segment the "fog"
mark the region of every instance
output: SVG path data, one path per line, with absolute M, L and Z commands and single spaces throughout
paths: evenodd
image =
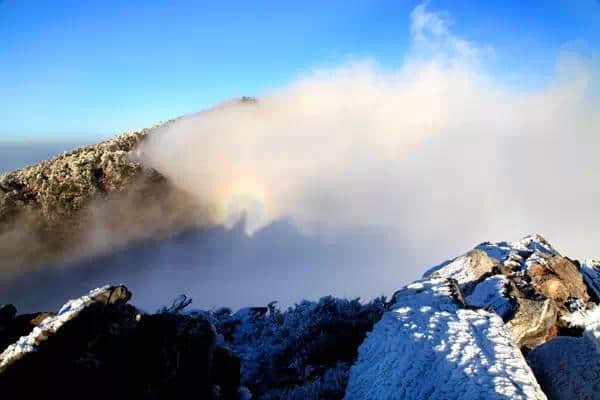
M 600 256 L 596 243 L 599 236 L 600 188 L 599 131 L 600 121 L 599 72 L 597 60 L 566 50 L 557 56 L 555 77 L 543 88 L 517 88 L 505 85 L 486 65 L 497 56 L 491 47 L 456 36 L 442 16 L 419 5 L 410 16 L 412 45 L 402 65 L 397 68 L 382 67 L 372 60 L 357 61 L 335 68 L 309 71 L 286 87 L 258 94 L 256 101 L 230 101 L 206 111 L 184 117 L 153 133 L 131 157 L 162 173 L 183 190 L 191 192 L 198 204 L 214 211 L 218 225 L 190 230 L 168 240 L 149 242 L 110 255 L 82 260 L 74 266 L 29 277 L 0 291 L 14 302 L 17 297 L 23 307 L 52 306 L 71 296 L 108 281 L 127 283 L 134 291 L 133 302 L 152 310 L 180 293 L 188 293 L 197 307 L 260 305 L 278 299 L 282 305 L 330 294 L 368 299 L 383 294 L 390 295 L 398 287 L 417 277 L 431 265 L 460 254 L 485 240 L 515 240 L 529 233 L 541 233 L 562 252 L 573 257 Z M 36 294 L 40 285 L 57 289 L 42 300 Z
M 597 60 L 567 50 L 557 55 L 556 74 L 546 87 L 517 89 L 504 84 L 486 68 L 489 58 L 497 57 L 489 46 L 468 41 L 452 33 L 443 17 L 420 5 L 411 15 L 412 46 L 402 66 L 396 69 L 382 68 L 374 62 L 357 62 L 334 69 L 311 71 L 286 87 L 260 94 L 257 101 L 231 102 L 182 119 L 157 132 L 139 149 L 137 157 L 195 194 L 198 200 L 213 207 L 225 225 L 235 221 L 241 210 L 248 210 L 248 233 L 279 218 L 291 218 L 305 233 L 344 232 L 354 226 L 377 227 L 398 237 L 406 248 L 432 247 L 437 256 L 451 255 L 486 239 L 516 239 L 529 232 L 540 232 L 570 255 L 589 256 L 595 254 L 600 191 L 596 185 L 600 172 L 598 125 L 600 121 L 599 72 Z

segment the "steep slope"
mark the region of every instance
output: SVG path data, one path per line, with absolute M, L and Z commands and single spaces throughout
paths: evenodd
M 156 171 L 145 168 L 131 157 L 131 153 L 153 129 L 147 129 L 137 132 L 127 133 L 101 143 L 76 149 L 49 160 L 0 176 L 0 273 L 8 274 L 40 265 L 123 246 L 133 240 L 143 239 L 159 233 L 163 234 L 197 220 L 199 213 L 194 209 L 194 203 L 187 194 L 169 184 L 167 180 Z

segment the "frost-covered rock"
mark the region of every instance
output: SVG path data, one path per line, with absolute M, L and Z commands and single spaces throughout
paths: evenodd
M 201 316 L 193 317 L 177 312 L 163 312 L 151 315 L 141 313 L 134 307 L 126 303 L 131 294 L 124 286 L 98 288 L 85 296 L 67 302 L 56 315 L 48 317 L 29 333 L 7 348 L 1 355 L 0 388 L 3 398 L 34 398 L 59 397 L 63 399 L 147 398 L 160 399 L 183 398 L 190 396 L 206 399 L 234 399 L 238 397 L 240 364 L 239 358 L 228 349 L 217 343 L 217 335 L 211 322 Z
M 499 267 L 499 261 L 487 255 L 484 251 L 478 250 L 474 250 L 447 263 L 442 264 L 438 267 L 428 271 L 426 276 L 437 277 L 442 277 L 454 279 L 461 285 L 478 281 L 487 276 L 500 272 Z
M 546 398 L 501 318 L 494 313 L 483 310 L 462 309 L 454 300 L 446 277 L 436 277 L 415 282 L 396 293 L 394 309 L 385 313 L 382 319 L 369 334 L 359 349 L 358 359 L 351 370 L 345 399 L 509 399 L 542 399 Z
M 469 305 L 480 308 L 488 308 L 496 312 L 501 318 L 506 319 L 511 315 L 515 308 L 515 304 L 507 295 L 508 288 L 510 287 L 510 281 L 505 277 L 501 275 L 498 275 L 487 278 L 476 286 L 471 295 L 466 298 L 466 301 Z
M 587 337 L 595 346 L 599 358 L 600 356 L 600 305 L 596 305 L 588 310 L 579 310 L 568 316 L 562 317 L 569 325 L 569 326 L 581 328 L 583 331 L 583 336 Z
M 81 147 L 67 152 L 52 159 L 0 176 L 0 263 L 3 267 L 3 275 L 22 266 L 28 267 L 49 264 L 77 257 L 83 254 L 97 253 L 123 246 L 132 241 L 145 239 L 155 235 L 164 235 L 180 231 L 197 222 L 199 212 L 190 195 L 177 188 L 155 170 L 145 167 L 133 156 L 139 145 L 154 128 L 123 134 L 98 144 Z
M 530 352 L 527 358 L 542 388 L 550 400 L 596 400 L 600 398 L 600 356 L 595 350 L 592 342 L 589 338 L 569 337 L 562 336 L 549 341 L 543 344 Z
M 596 301 L 600 301 L 600 260 L 592 259 L 586 259 L 581 265 L 581 270 L 587 284 L 590 289 L 592 295 L 595 296 Z
M 587 288 L 583 276 L 575 264 L 566 258 L 558 255 L 554 255 L 545 259 L 545 263 L 535 262 L 530 263 L 527 268 L 527 273 L 531 281 L 537 292 L 553 300 L 556 306 L 560 309 L 566 311 L 566 303 L 569 298 L 579 299 L 586 303 L 589 299 Z
M 394 293 L 391 309 L 374 328 L 359 349 L 359 358 L 351 370 L 346 395 L 347 399 L 374 399 L 529 398 L 546 398 L 520 352 L 522 347 L 533 349 L 560 334 L 577 334 L 563 318 L 579 312 L 591 304 L 587 287 L 577 263 L 563 256 L 540 235 L 531 235 L 514 242 L 484 242 L 466 254 L 445 262 L 427 271 L 422 279 Z M 587 282 L 597 279 L 597 267 L 588 266 Z M 595 341 L 595 328 L 590 328 L 583 335 Z M 593 327 L 589 315 L 586 326 Z
M 68 301 L 59 311 L 57 315 L 47 317 L 40 325 L 35 327 L 29 335 L 21 337 L 17 342 L 7 347 L 0 355 L 0 374 L 12 364 L 29 353 L 37 351 L 39 346 L 53 336 L 57 334 L 66 323 L 76 317 L 86 308 L 94 304 L 124 304 L 130 299 L 131 293 L 123 286 L 106 286 L 90 291 L 88 295 Z

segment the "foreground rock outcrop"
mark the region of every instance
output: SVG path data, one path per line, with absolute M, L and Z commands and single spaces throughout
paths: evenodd
M 227 349 L 217 344 L 217 335 L 213 325 L 207 319 L 166 312 L 148 315 L 127 304 L 131 294 L 124 286 L 108 287 L 92 290 L 89 295 L 67 302 L 56 315 L 48 316 L 28 333 L 6 348 L 0 355 L 0 390 L 5 398 L 29 398 L 48 396 L 65 399 L 96 398 L 183 398 L 190 394 L 207 399 L 236 398 L 239 390 L 239 359 Z M 4 327 L 11 325 L 11 321 L 5 321 Z
M 533 235 L 516 242 L 483 243 L 464 255 L 433 268 L 426 273 L 424 279 L 409 285 L 394 294 L 391 308 L 369 334 L 359 349 L 357 361 L 351 370 L 346 395 L 346 399 L 442 399 L 457 398 L 538 399 L 600 398 L 596 380 L 575 380 L 580 387 L 577 391 L 570 390 L 573 386 L 564 383 L 564 378 L 574 374 L 558 374 L 561 369 L 548 364 L 551 357 L 561 357 L 559 349 L 564 349 L 565 335 L 581 336 L 589 327 L 598 325 L 596 314 L 575 321 L 573 317 L 595 306 L 589 293 L 598 289 L 593 278 L 584 280 L 579 263 L 562 256 L 541 236 Z M 588 376 L 595 369 L 595 362 L 600 356 L 590 340 L 577 337 L 568 339 L 577 343 L 579 361 L 572 366 L 580 370 L 589 364 Z M 533 372 L 524 355 L 532 349 L 529 361 L 535 366 Z M 587 335 L 594 340 L 596 333 Z
M 429 269 L 423 278 L 398 290 L 387 303 L 383 297 L 369 303 L 325 297 L 316 302 L 304 301 L 282 312 L 272 303 L 264 307 L 248 307 L 233 313 L 230 309 L 188 310 L 191 300 L 183 296 L 154 314 L 147 314 L 128 304 L 131 294 L 124 286 L 106 286 L 65 304 L 58 312 L 21 315 L 11 305 L 0 307 L 0 392 L 12 398 L 42 396 L 59 389 L 61 398 L 181 398 L 193 396 L 210 399 L 544 399 L 600 399 L 600 306 L 595 302 L 598 290 L 597 264 L 590 260 L 579 262 L 565 257 L 540 236 L 533 235 L 516 242 L 482 243 L 468 253 Z M 56 386 L 67 379 L 68 384 Z

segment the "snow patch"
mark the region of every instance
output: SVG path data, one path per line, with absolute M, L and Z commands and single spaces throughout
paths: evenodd
M 569 400 L 573 399 L 590 400 L 598 399 L 600 391 L 600 358 L 594 349 L 591 340 L 586 337 L 581 338 L 560 336 L 539 346 L 530 352 L 527 358 L 541 386 L 549 397 L 554 400 Z
M 596 298 L 600 299 L 600 260 L 594 259 L 586 259 L 581 265 L 581 271 L 584 277 L 586 283 L 596 295 Z
M 594 344 L 597 353 L 600 353 L 600 305 L 596 305 L 595 307 L 589 310 L 585 310 L 574 312 L 569 315 L 562 318 L 572 326 L 579 327 L 584 329 L 583 336 L 589 339 Z
M 360 347 L 358 359 L 351 370 L 345 399 L 447 399 L 451 398 L 472 399 L 546 399 L 530 369 L 500 317 L 493 313 L 483 310 L 460 309 L 452 298 L 446 278 L 433 278 L 410 285 L 396 293 L 396 303 L 392 310 L 385 313 L 381 321 L 377 323 Z M 464 261 L 458 258 L 455 265 L 446 266 L 456 274 Z
M 510 283 L 508 279 L 501 275 L 497 275 L 488 278 L 477 285 L 473 291 L 473 293 L 466 298 L 467 305 L 468 304 L 475 307 L 488 308 L 494 311 L 505 320 L 508 315 L 513 311 L 513 305 L 506 296 L 506 289 Z

